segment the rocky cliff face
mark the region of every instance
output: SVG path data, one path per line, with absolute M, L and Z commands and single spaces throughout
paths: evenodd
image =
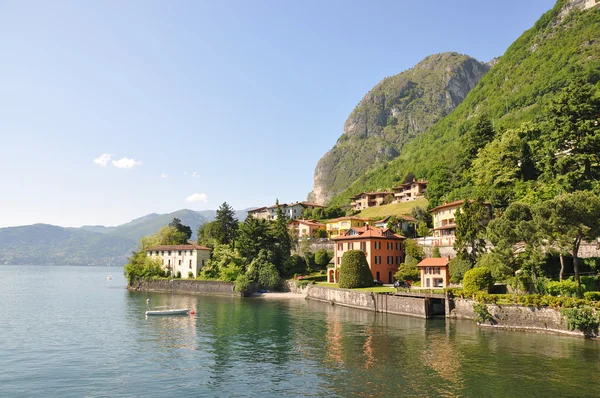
M 378 84 L 363 98 L 345 122 L 343 133 L 333 148 L 320 159 L 314 172 L 314 188 L 308 198 L 323 205 L 333 196 L 347 188 L 354 181 L 368 170 L 397 157 L 401 152 L 405 144 L 452 111 L 466 96 L 490 67 L 468 56 L 455 53 L 443 53 L 429 56 L 411 69 L 394 76 L 386 78 Z

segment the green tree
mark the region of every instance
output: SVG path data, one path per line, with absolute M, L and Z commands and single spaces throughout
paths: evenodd
M 489 209 L 481 198 L 474 201 L 465 200 L 461 208 L 457 213 L 455 218 L 456 222 L 456 235 L 454 247 L 458 255 L 467 260 L 474 266 L 480 255 L 484 253 L 486 245 L 485 239 L 487 222 L 490 218 Z
M 219 244 L 234 244 L 237 235 L 239 224 L 235 212 L 231 206 L 224 202 L 217 210 L 216 214 L 215 221 L 220 231 L 219 236 L 215 238 L 217 238 Z
M 578 255 L 580 246 L 583 241 L 592 241 L 596 239 L 600 236 L 600 198 L 593 193 L 588 191 L 578 191 L 573 193 L 561 195 L 550 201 L 545 202 L 539 211 L 540 220 L 543 220 L 545 231 L 550 232 L 551 236 L 556 236 L 557 241 L 561 243 L 561 246 L 569 246 L 573 258 L 573 262 L 575 279 L 580 287 L 581 285 L 579 265 L 580 261 L 579 254 Z
M 461 138 L 461 145 L 463 152 L 464 170 L 470 168 L 471 160 L 477 156 L 478 152 L 494 139 L 495 133 L 491 120 L 486 115 L 482 115 L 477 120 L 474 126 L 468 130 Z
M 405 259 L 404 263 L 400 264 L 399 268 L 397 272 L 394 276 L 398 281 L 414 281 L 419 279 L 419 270 L 417 266 L 418 262 L 415 258 L 408 256 Z
M 268 250 L 273 251 L 274 247 L 274 242 L 269 223 L 263 219 L 256 219 L 252 217 L 247 217 L 245 221 L 240 224 L 238 238 L 236 242 L 236 246 L 242 256 L 251 261 L 256 257 L 261 250 Z
M 555 96 L 546 110 L 548 118 L 545 128 L 549 133 L 549 138 L 545 140 L 546 146 L 545 170 L 553 176 L 561 186 L 570 192 L 577 190 L 592 188 L 594 182 L 600 180 L 600 127 L 598 123 L 600 111 L 600 99 L 596 93 L 595 87 L 581 79 L 577 79 Z
M 327 267 L 331 258 L 328 253 L 327 250 L 323 249 L 319 249 L 315 254 L 315 263 L 319 268 L 324 269 Z
M 429 235 L 430 231 L 428 227 L 426 222 L 421 221 L 418 225 L 417 230 L 418 235 L 422 237 L 430 236 Z
M 349 250 L 344 253 L 342 257 L 342 263 L 340 269 L 340 274 L 339 287 L 348 289 L 374 286 L 374 280 L 364 252 L 360 250 Z
M 425 222 L 427 226 L 431 226 L 432 224 L 432 220 L 431 213 L 425 208 L 420 206 L 416 206 L 411 209 L 410 216 L 415 219 L 418 223 Z
M 404 243 L 404 253 L 406 257 L 411 257 L 415 259 L 419 262 L 425 258 L 424 248 L 416 242 L 418 241 L 411 239 L 406 239 Z
M 158 232 L 153 235 L 147 236 L 142 238 L 140 242 L 140 249 L 145 252 L 146 249 L 153 246 L 168 245 L 174 245 L 179 244 L 186 241 L 186 237 L 185 233 L 178 231 L 176 228 L 168 226 L 163 226 Z
M 438 246 L 434 246 L 433 251 L 432 257 L 435 258 L 441 258 L 441 255 L 440 250 Z
M 182 234 L 182 238 L 181 242 L 178 242 L 178 244 L 186 244 L 191 237 L 192 235 L 192 231 L 190 227 L 181 223 L 181 220 L 175 217 L 169 225 L 169 227 L 174 228 L 179 232 Z
M 274 264 L 279 271 L 280 275 L 284 275 L 285 264 L 290 256 L 292 245 L 292 239 L 289 228 L 289 221 L 283 212 L 282 208 L 278 205 L 276 212 L 276 218 L 271 225 L 271 232 L 274 244 L 273 247 L 274 257 L 275 255 Z
M 493 253 L 487 253 L 482 255 L 477 262 L 476 267 L 481 267 L 489 269 L 492 275 L 494 280 L 500 282 L 506 280 L 506 278 L 513 275 L 511 268 L 505 265 L 502 256 L 492 252 Z
M 451 259 L 449 263 L 450 281 L 453 283 L 460 283 L 464 276 L 464 275 L 472 266 L 470 262 L 460 257 L 456 257 Z
M 493 285 L 493 279 L 491 271 L 489 269 L 481 267 L 477 267 L 467 271 L 464 275 L 463 282 L 463 289 L 466 294 L 471 294 L 482 291 L 485 292 L 489 292 L 489 290 Z
M 198 229 L 197 234 L 199 244 L 212 248 L 216 245 L 220 244 L 222 232 L 220 225 L 217 222 L 214 221 L 210 222 L 206 222 L 201 224 Z
M 328 235 L 326 229 L 320 228 L 322 229 L 317 229 L 317 231 L 315 233 L 315 237 L 318 239 L 327 239 L 328 237 Z

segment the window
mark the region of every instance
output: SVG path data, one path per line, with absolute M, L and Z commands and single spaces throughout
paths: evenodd
M 430 272 L 430 267 L 425 267 L 425 274 L 429 274 Z
M 401 263 L 401 258 L 400 256 L 396 256 L 396 264 L 400 265 Z
M 171 251 L 168 251 L 168 255 L 170 256 L 171 255 Z
M 360 242 L 360 250 L 365 251 L 366 251 L 366 242 Z
M 189 263 L 189 269 L 192 269 L 192 261 L 190 258 Z
M 381 247 L 381 242 L 375 242 L 375 249 L 379 250 Z
M 393 248 L 393 243 L 391 242 L 387 242 L 387 250 L 392 250 Z
M 348 248 L 349 250 L 353 250 L 353 242 L 349 242 L 351 243 L 348 243 Z
M 178 261 L 178 265 L 181 265 L 182 264 L 182 260 L 180 258 Z
M 182 251 L 178 251 L 178 255 L 181 256 L 182 255 Z
M 205 260 L 203 258 L 202 262 L 202 266 L 206 265 L 205 264 Z
M 189 253 L 189 255 L 192 255 L 192 250 L 190 250 Z
M 337 258 L 337 264 L 340 265 L 341 263 L 341 258 L 339 255 Z
M 381 256 L 375 256 L 375 264 L 381 264 Z
M 434 274 L 440 274 L 440 267 L 435 267 L 434 270 Z
M 343 243 L 338 243 L 338 250 L 342 251 L 343 249 Z
M 396 242 L 396 250 L 399 251 L 401 250 L 400 243 L 398 242 Z
M 388 265 L 392 265 L 393 263 L 393 256 L 387 256 L 387 263 Z
M 380 280 L 380 272 L 378 272 L 380 271 L 376 272 L 376 279 L 379 280 Z

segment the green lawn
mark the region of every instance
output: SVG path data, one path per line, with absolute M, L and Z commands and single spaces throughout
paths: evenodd
M 411 209 L 417 206 L 427 208 L 428 203 L 427 199 L 424 198 L 413 201 L 384 205 L 368 208 L 362 211 L 357 215 L 358 217 L 373 218 L 383 218 L 387 216 L 395 216 L 406 215 L 410 214 Z
M 379 293 L 394 293 L 395 289 L 392 287 L 378 286 L 374 286 L 376 287 L 359 288 L 353 289 L 350 290 L 361 291 L 367 291 Z M 336 289 L 340 289 L 338 284 L 333 284 L 325 282 L 316 282 L 315 284 L 319 286 L 324 287 Z

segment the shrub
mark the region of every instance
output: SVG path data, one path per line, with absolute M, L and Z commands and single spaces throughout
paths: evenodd
M 478 303 L 474 303 L 473 305 L 473 309 L 476 315 L 475 319 L 477 323 L 485 323 L 494 320 L 492 316 L 489 312 L 486 305 L 484 304 Z
M 464 292 L 462 289 L 458 288 L 446 288 L 445 290 L 448 295 L 450 298 L 455 297 L 462 297 L 464 296 Z
M 597 329 L 600 323 L 600 320 L 597 313 L 590 307 L 585 307 L 581 308 L 573 308 L 562 310 L 561 314 L 566 317 L 569 329 L 573 330 L 577 329 L 583 331 L 587 333 L 590 329 Z
M 433 250 L 432 258 L 441 258 L 441 254 L 438 246 L 435 246 Z
M 478 292 L 483 291 L 487 293 L 493 285 L 493 280 L 491 272 L 489 269 L 481 267 L 476 267 L 466 272 L 464 276 L 463 283 L 463 288 L 466 294 L 472 294 Z
M 177 271 L 176 278 L 180 279 L 181 277 L 181 271 Z
M 189 271 L 188 274 L 188 278 L 192 279 L 193 277 L 194 279 L 194 273 L 191 271 Z
M 407 280 L 413 281 L 419 279 L 419 270 L 416 264 L 418 263 L 417 260 L 411 257 L 407 256 L 404 263 L 400 264 L 398 271 L 394 276 L 396 280 L 403 281 L 409 281 Z
M 250 285 L 250 281 L 247 275 L 243 274 L 238 275 L 238 276 L 235 281 L 235 290 L 236 292 L 245 293 L 248 289 Z
M 600 301 L 600 292 L 596 291 L 587 291 L 589 292 L 585 292 L 584 295 L 585 299 L 592 301 Z
M 552 281 L 547 283 L 546 289 L 548 293 L 553 296 L 576 297 L 579 290 L 576 281 L 564 280 L 559 282 L 557 281 Z
M 459 283 L 463 279 L 464 275 L 471 267 L 471 263 L 458 257 L 454 257 L 449 263 L 450 281 L 453 283 Z
M 495 281 L 504 281 L 507 277 L 512 275 L 512 271 L 509 267 L 505 265 L 500 256 L 494 253 L 485 253 L 477 262 L 476 267 L 484 267 L 490 270 Z
M 342 257 L 342 263 L 340 269 L 340 273 L 339 288 L 356 288 L 369 287 L 374 285 L 374 280 L 370 269 L 363 251 L 357 250 L 349 250 L 344 253 Z
M 289 275 L 296 274 L 302 274 L 306 273 L 307 265 L 304 258 L 300 255 L 294 254 L 289 257 L 286 262 L 285 267 L 285 273 Z
M 585 291 L 599 291 L 600 287 L 598 284 L 598 277 L 594 276 L 581 276 L 580 279 L 581 279 L 582 287 L 583 287 Z

